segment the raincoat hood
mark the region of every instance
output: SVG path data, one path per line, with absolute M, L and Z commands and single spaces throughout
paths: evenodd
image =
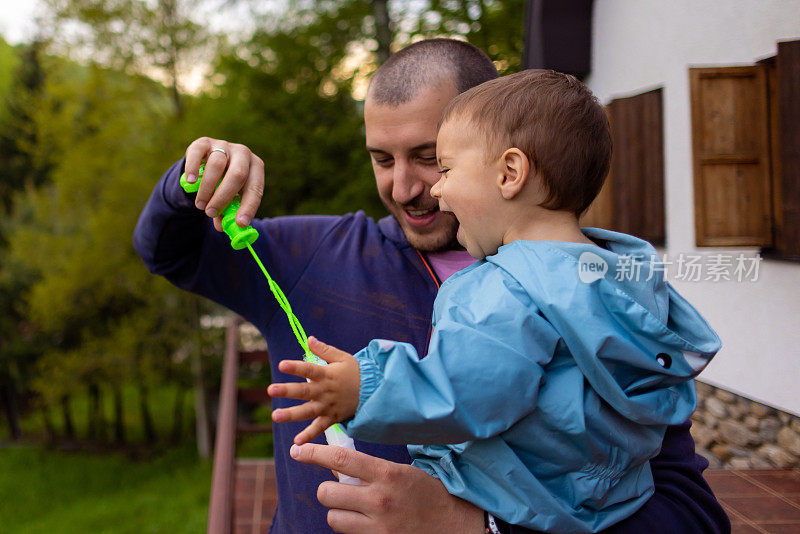
M 583 374 L 597 392 L 620 413 L 633 421 L 644 424 L 677 424 L 686 420 L 694 409 L 696 399 L 691 379 L 701 372 L 721 347 L 720 339 L 697 310 L 678 294 L 664 278 L 663 266 L 655 249 L 647 242 L 629 235 L 593 228 L 584 228 L 584 234 L 599 245 L 548 241 L 515 241 L 500 248 L 497 254 L 485 258 L 515 278 L 531 297 L 542 315 L 561 334 L 564 347 L 572 354 Z M 544 271 L 553 275 L 544 277 L 536 274 Z M 675 387 L 686 390 L 676 395 Z

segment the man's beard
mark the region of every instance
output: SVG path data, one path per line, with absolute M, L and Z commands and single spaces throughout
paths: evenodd
M 449 213 L 443 213 L 445 223 L 443 228 L 435 234 L 426 234 L 420 235 L 407 228 L 403 222 L 398 221 L 404 233 L 409 244 L 413 247 L 423 252 L 433 253 L 460 249 L 464 248 L 457 241 L 457 233 L 459 224 L 455 216 Z

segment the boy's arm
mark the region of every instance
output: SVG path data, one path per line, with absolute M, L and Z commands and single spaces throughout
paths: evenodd
M 309 401 L 301 405 L 273 412 L 274 422 L 315 420 L 294 439 L 296 444 L 305 443 L 332 424 L 355 416 L 346 424 L 349 434 L 360 439 L 381 443 L 456 443 L 493 436 L 505 430 L 535 409 L 544 366 L 551 358 L 560 337 L 551 325 L 534 312 L 529 299 L 521 299 L 506 289 L 496 290 L 500 275 L 496 271 L 488 276 L 492 303 L 485 303 L 473 292 L 451 286 L 440 294 L 434 307 L 434 325 L 428 353 L 422 360 L 411 344 L 376 339 L 354 356 L 309 338 L 309 348 L 330 364 L 324 367 L 289 360 L 279 363 L 282 372 L 306 378 L 308 382 L 273 384 L 268 391 L 271 395 Z
M 428 354 L 421 360 L 411 344 L 375 340 L 356 355 L 360 365 L 361 383 L 358 409 L 353 419 L 346 424 L 349 434 L 363 440 L 387 443 L 440 444 L 488 438 L 505 430 L 535 409 L 544 366 L 550 361 L 559 339 L 557 332 L 537 313 L 526 293 L 509 290 L 510 282 L 496 271 L 473 277 L 480 280 L 478 288 L 455 284 L 442 288 L 434 308 L 434 324 Z
M 184 167 L 183 159 L 168 170 L 156 186 L 139 219 L 134 235 L 134 246 L 151 272 L 162 275 L 179 287 L 206 297 L 238 313 L 255 324 L 264 324 L 279 308 L 269 292 L 263 276 L 247 250 L 236 251 L 231 248 L 229 237 L 215 230 L 211 219 L 194 206 L 194 195 L 185 193 L 178 183 Z M 277 283 L 287 292 L 293 287 L 321 241 L 342 219 L 338 217 L 314 217 L 310 216 L 252 220 L 252 225 L 259 231 L 259 238 L 254 242 L 253 247 Z
M 397 511 L 393 514 L 384 509 L 375 509 L 369 500 L 360 499 L 358 495 L 346 493 L 350 490 L 345 485 L 329 482 L 320 487 L 318 494 L 321 503 L 333 509 L 356 511 L 364 515 L 363 519 L 377 531 L 382 527 L 394 526 L 392 532 L 440 532 L 454 529 L 454 524 L 463 525 L 456 531 L 467 532 L 465 525 L 481 524 L 481 513 L 457 498 L 440 491 L 441 485 L 419 470 L 368 457 L 354 451 L 341 451 L 332 457 L 340 463 L 326 463 L 324 454 L 306 458 L 306 452 L 298 452 L 296 458 L 302 461 L 309 461 L 366 480 L 372 480 L 375 476 L 384 481 L 390 472 L 392 484 L 382 486 L 374 482 L 370 495 L 391 504 L 388 509 Z M 630 517 L 605 531 L 611 534 L 632 534 L 647 531 L 666 534 L 681 532 L 706 532 L 710 534 L 730 533 L 730 521 L 701 476 L 708 463 L 695 454 L 688 423 L 667 428 L 660 454 L 650 462 L 655 484 L 655 494 Z M 402 519 L 419 508 L 442 510 L 454 507 L 442 515 L 432 514 L 420 525 L 409 524 L 410 529 L 398 529 L 396 525 L 405 524 Z M 504 524 L 504 533 L 521 534 L 535 532 L 524 527 Z M 343 523 L 338 531 L 349 532 Z M 316 448 L 320 446 L 310 444 L 302 448 Z M 346 456 L 352 456 L 351 461 L 342 462 Z M 415 491 L 403 491 L 413 486 Z M 475 533 L 483 530 L 476 526 Z M 330 517 L 338 517 L 335 512 Z

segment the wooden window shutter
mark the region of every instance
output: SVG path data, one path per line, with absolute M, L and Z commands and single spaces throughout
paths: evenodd
M 601 190 L 598 195 L 586 211 L 581 217 L 580 222 L 581 226 L 588 227 L 594 227 L 608 229 L 614 229 L 613 216 L 613 194 L 612 190 L 613 178 L 610 170 L 608 175 Z M 606 106 L 606 110 L 610 123 L 611 117 Z M 611 127 L 613 131 L 613 125 Z
M 768 122 L 768 91 L 766 69 L 762 66 L 691 68 L 690 72 L 696 242 L 697 246 L 770 246 L 772 242 L 772 207 L 770 175 L 770 152 Z
M 778 102 L 771 107 L 777 111 L 772 115 L 777 117 L 777 124 L 773 125 L 773 139 L 778 148 L 772 152 L 776 155 L 774 183 L 775 187 L 775 253 L 780 257 L 786 259 L 800 260 L 800 41 L 779 42 L 774 72 L 774 90 L 770 92 Z
M 665 237 L 662 88 L 626 98 L 615 99 L 607 106 L 613 142 L 613 152 L 610 171 L 604 187 L 582 221 L 585 225 L 594 225 L 634 235 L 658 245 L 664 244 Z
M 612 178 L 610 172 L 601 190 L 598 195 L 580 219 L 580 225 L 584 227 L 594 227 L 614 230 L 613 217 Z

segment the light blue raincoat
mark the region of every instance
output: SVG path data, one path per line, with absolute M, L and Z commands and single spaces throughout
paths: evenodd
M 720 340 L 703 318 L 665 281 L 654 249 L 645 241 L 626 235 L 598 229 L 584 229 L 585 234 L 606 248 L 579 243 L 516 241 L 501 247 L 497 253 L 452 276 L 442 286 L 434 304 L 433 331 L 428 354 L 421 360 L 412 345 L 376 339 L 356 355 L 361 369 L 360 400 L 356 416 L 345 424 L 349 433 L 358 439 L 383 443 L 415 443 L 408 448 L 416 466 L 439 478 L 450 492 L 511 523 L 548 532 L 597 532 L 631 515 L 654 493 L 648 460 L 658 454 L 666 425 L 684 423 L 696 406 L 693 379 L 720 348 Z

